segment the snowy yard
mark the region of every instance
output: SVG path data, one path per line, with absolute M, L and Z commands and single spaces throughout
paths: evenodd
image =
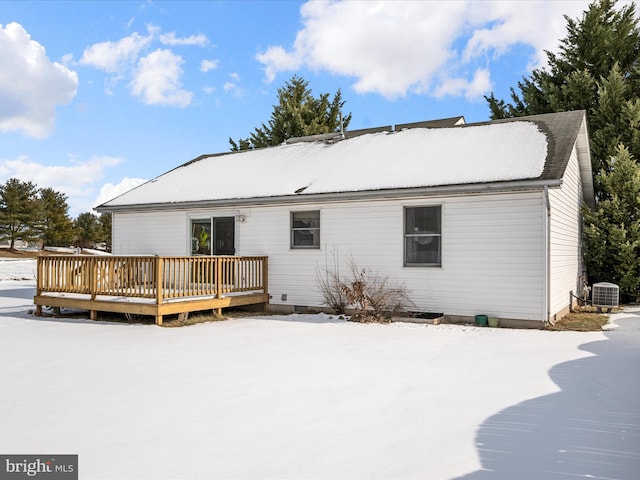
M 173 329 L 144 325 L 32 317 L 35 264 L 32 260 L 0 260 L 0 453 L 79 455 L 80 479 L 135 479 L 305 479 L 495 479 L 640 478 L 640 308 L 613 316 L 617 329 L 588 333 L 497 329 L 447 325 L 432 326 L 409 324 L 369 325 L 346 322 L 330 315 L 298 315 L 243 318 Z

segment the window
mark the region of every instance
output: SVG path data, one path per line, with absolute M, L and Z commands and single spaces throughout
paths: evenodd
M 320 248 L 320 211 L 291 212 L 291 248 Z
M 235 255 L 235 221 L 234 217 L 215 217 L 206 219 L 191 219 L 191 255 Z
M 191 220 L 191 255 L 211 255 L 211 219 L 204 219 L 200 220 Z
M 441 206 L 431 206 L 427 207 L 405 207 L 404 232 L 405 245 L 404 260 L 405 266 L 441 266 Z

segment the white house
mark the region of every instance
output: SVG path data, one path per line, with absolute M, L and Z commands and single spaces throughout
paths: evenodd
M 170 255 L 225 254 L 268 256 L 270 307 L 291 311 L 324 306 L 316 278 L 318 270 L 336 265 L 346 272 L 348 260 L 408 287 L 416 312 L 440 312 L 452 319 L 469 319 L 478 314 L 501 318 L 505 325 L 538 326 L 568 312 L 571 291 L 578 293 L 583 272 L 581 245 L 581 207 L 594 204 L 591 163 L 585 111 L 574 111 L 468 124 L 461 118 L 297 139 L 275 147 L 198 157 L 96 208 L 113 215 L 113 253 Z

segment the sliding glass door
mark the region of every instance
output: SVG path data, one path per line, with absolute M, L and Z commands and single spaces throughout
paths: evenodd
M 235 221 L 234 217 L 213 217 L 206 219 L 195 219 L 191 220 L 191 255 L 235 255 Z

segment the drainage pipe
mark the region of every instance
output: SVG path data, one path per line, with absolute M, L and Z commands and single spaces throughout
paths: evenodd
M 551 297 L 550 299 L 551 291 L 551 287 L 550 283 L 551 279 L 551 206 L 550 202 L 549 189 L 546 184 L 543 188 L 546 215 L 545 222 L 545 291 L 545 304 L 546 316 L 543 322 L 546 324 L 551 322 Z

